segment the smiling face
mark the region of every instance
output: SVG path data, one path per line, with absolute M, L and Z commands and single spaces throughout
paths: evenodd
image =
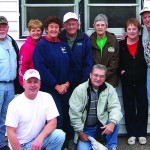
M 32 28 L 29 33 L 30 33 L 31 38 L 35 41 L 39 41 L 40 37 L 41 39 L 42 33 L 42 29 L 39 27 L 35 28 Z
M 106 76 L 106 71 L 105 70 L 101 70 L 97 68 L 96 68 L 90 73 L 90 77 L 92 86 L 94 89 L 98 89 L 100 85 L 101 85 L 105 82 Z
M 0 40 L 5 40 L 8 32 L 9 26 L 6 24 L 0 24 Z
M 52 22 L 52 23 L 49 24 L 46 30 L 47 35 L 48 37 L 53 39 L 56 40 L 58 36 L 58 35 L 60 32 L 60 28 L 58 24 Z
M 75 36 L 77 31 L 79 27 L 79 25 L 78 20 L 74 19 L 69 19 L 69 20 L 65 22 L 63 26 L 64 26 L 64 28 L 66 31 L 68 36 Z
M 145 11 L 142 15 L 142 19 L 144 24 L 148 29 L 150 32 L 150 11 L 146 12 Z
M 106 25 L 108 24 L 104 23 L 106 22 L 101 20 L 96 22 L 95 23 L 93 26 L 96 32 L 98 37 L 101 38 L 105 37 L 106 35 L 106 31 L 108 26 Z
M 139 31 L 138 27 L 132 24 L 129 24 L 126 29 L 127 34 L 130 39 L 136 39 L 139 35 Z
M 35 99 L 40 88 L 41 83 L 40 80 L 34 77 L 29 78 L 28 80 L 24 80 L 23 85 L 23 86 L 25 90 L 24 92 L 26 97 L 29 99 L 33 100 L 34 99 Z

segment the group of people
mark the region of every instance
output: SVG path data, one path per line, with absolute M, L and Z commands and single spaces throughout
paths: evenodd
M 89 36 L 79 30 L 79 21 L 76 13 L 68 12 L 63 16 L 63 24 L 58 16 L 48 16 L 43 25 L 41 21 L 37 19 L 30 20 L 28 24 L 29 35 L 24 43 L 19 50 L 15 41 L 7 34 L 9 28 L 7 19 L 3 16 L 0 16 L 0 96 L 0 150 L 8 150 L 5 141 L 5 135 L 6 129 L 9 142 L 9 149 L 18 150 L 24 149 L 29 150 L 54 149 L 58 150 L 66 146 L 70 150 L 90 150 L 93 146 L 90 140 L 90 136 L 99 140 L 103 135 L 106 140 L 106 147 L 110 150 L 116 150 L 117 146 L 117 138 L 119 130 L 119 123 L 122 117 L 121 107 L 116 90 L 120 75 L 122 86 L 122 91 L 125 116 L 125 121 L 128 137 L 128 144 L 134 145 L 137 137 L 140 144 L 146 144 L 148 112 L 148 100 L 150 101 L 149 91 L 150 83 L 150 7 L 144 6 L 141 12 L 144 28 L 141 36 L 139 35 L 141 28 L 139 21 L 135 18 L 128 19 L 125 25 L 126 36 L 125 39 L 118 41 L 115 35 L 107 31 L 108 25 L 108 19 L 106 15 L 102 14 L 98 14 L 94 20 L 93 27 L 95 31 Z M 45 30 L 46 35 L 42 36 L 43 30 Z M 15 98 L 15 92 L 20 95 Z

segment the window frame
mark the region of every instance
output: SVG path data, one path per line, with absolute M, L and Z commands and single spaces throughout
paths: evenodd
M 77 12 L 79 11 L 78 1 L 76 0 L 74 0 L 74 3 L 72 4 L 27 4 L 26 5 L 25 0 L 19 0 L 19 9 L 20 15 L 19 19 L 20 25 L 20 32 L 19 34 L 20 38 L 26 38 L 28 35 L 29 34 L 27 26 L 26 27 L 27 21 L 27 9 L 25 8 L 30 7 L 42 7 L 40 8 L 45 7 L 50 7 L 48 8 L 56 7 L 60 8 L 61 7 L 72 7 L 74 8 L 74 12 L 78 14 Z
M 88 21 L 89 19 L 90 11 L 90 7 L 100 7 L 104 6 L 102 7 L 115 6 L 121 6 L 125 7 L 123 6 L 134 7 L 132 6 L 136 7 L 136 17 L 140 22 L 141 24 L 141 18 L 139 14 L 141 10 L 141 8 L 142 2 L 141 2 L 138 0 L 136 0 L 136 3 L 113 3 L 115 4 L 111 3 L 88 3 L 90 2 L 85 0 L 84 2 L 85 2 L 84 6 L 85 14 L 88 14 L 84 16 L 85 18 L 85 23 L 86 21 L 85 28 L 86 29 L 84 29 L 89 36 L 94 30 L 92 29 L 94 28 L 90 28 L 90 22 Z M 110 28 L 108 27 L 107 31 L 114 33 L 119 39 L 120 37 L 123 33 L 124 31 L 124 27 L 120 28 Z
M 89 35 L 94 31 L 93 28 L 90 28 L 90 22 L 87 20 L 89 20 L 90 12 L 90 7 L 99 7 L 104 6 L 102 7 L 115 6 L 121 6 L 136 7 L 136 17 L 140 22 L 141 24 L 141 17 L 139 14 L 141 10 L 142 5 L 142 1 L 136 0 L 136 3 L 100 3 L 89 3 L 89 0 L 74 0 L 74 3 L 72 4 L 27 4 L 26 5 L 25 0 L 19 0 L 19 10 L 20 14 L 19 21 L 20 26 L 19 27 L 19 35 L 20 39 L 25 38 L 28 36 L 29 32 L 28 33 L 27 22 L 27 12 L 26 8 L 29 7 L 47 7 L 51 8 L 55 7 L 59 8 L 64 7 L 73 7 L 75 13 L 79 15 L 80 20 L 81 24 L 81 29 Z M 113 33 L 119 38 L 122 34 L 124 31 L 124 27 L 120 28 L 109 28 L 108 26 L 108 31 Z

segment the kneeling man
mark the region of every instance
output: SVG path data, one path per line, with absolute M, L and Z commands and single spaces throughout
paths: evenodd
M 16 150 L 40 150 L 44 149 L 49 150 L 61 150 L 61 148 L 64 142 L 65 138 L 65 134 L 62 130 L 56 129 L 57 123 L 57 117 L 59 114 L 53 99 L 50 94 L 43 92 L 39 91 L 41 82 L 40 80 L 40 76 L 38 71 L 34 69 L 30 69 L 25 72 L 25 73 L 23 77 L 24 82 L 23 80 L 24 93 L 21 94 L 14 99 L 12 101 L 9 105 L 6 118 L 6 123 L 5 121 L 10 150 L 11 149 Z
M 94 138 L 102 132 L 102 135 L 106 135 L 106 145 L 109 150 L 116 150 L 117 144 L 117 139 L 119 127 L 119 121 L 120 121 L 122 117 L 121 108 L 117 94 L 115 89 L 109 84 L 105 82 L 106 77 L 107 69 L 106 67 L 100 64 L 96 64 L 93 68 L 90 74 L 90 79 L 86 82 L 82 84 L 81 84 L 74 90 L 69 102 L 70 107 L 69 112 L 71 123 L 75 131 L 75 141 L 77 144 L 77 150 L 88 150 L 92 149 L 92 145 L 88 137 L 89 136 L 95 137 Z

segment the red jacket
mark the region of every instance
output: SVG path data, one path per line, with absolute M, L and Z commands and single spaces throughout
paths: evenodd
M 23 76 L 26 70 L 34 68 L 32 58 L 33 52 L 36 45 L 36 43 L 31 37 L 30 35 L 25 42 L 21 47 L 19 55 L 19 81 L 22 86 L 23 84 Z

